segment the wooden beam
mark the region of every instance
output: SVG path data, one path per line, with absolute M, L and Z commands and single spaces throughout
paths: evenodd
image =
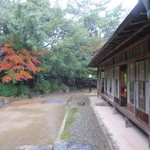
M 89 65 L 90 67 L 90 65 L 94 67 L 99 66 L 98 63 L 101 61 L 98 59 L 102 58 L 102 57 L 106 51 L 105 50 L 103 51 L 99 51 L 99 52 L 95 58 L 96 59 L 93 59 Z M 136 47 L 134 46 L 138 45 L 144 41 L 145 39 L 150 37 L 149 35 L 146 36 L 142 39 L 138 40 L 135 44 L 133 44 L 123 50 L 127 50 L 131 48 L 132 47 Z M 141 30 L 142 30 L 150 25 L 149 23 L 147 24 L 141 28 L 140 29 L 140 30 L 136 32 L 135 31 L 133 36 L 133 33 L 131 38 L 130 36 L 127 40 L 131 39 L 135 34 L 139 34 Z M 121 43 L 119 42 L 123 43 L 121 42 L 123 41 L 117 41 L 117 43 L 112 42 L 115 43 L 112 45 L 118 44 L 118 42 Z M 111 52 L 107 53 L 108 56 L 112 51 L 109 51 Z M 146 32 L 150 32 L 147 30 L 145 32 L 144 30 L 144 34 Z M 121 46 L 120 44 L 119 46 Z M 120 54 L 119 52 L 118 54 Z
M 135 25 L 143 23 L 146 23 L 147 21 L 148 20 L 143 20 L 145 21 L 135 22 L 131 23 L 131 25 Z
M 113 64 L 110 66 L 103 68 L 106 69 L 111 69 L 111 68 L 120 66 L 126 64 L 135 63 L 133 62 L 138 61 L 146 59 L 149 57 L 150 57 L 150 53 L 146 54 L 142 56 L 139 56 L 135 58 L 133 58 L 129 60 L 124 61 L 113 65 Z
M 103 58 L 102 60 L 101 58 L 101 61 L 113 51 L 114 51 L 120 47 L 131 39 L 140 32 L 150 25 L 150 23 L 148 23 L 144 25 L 140 28 L 136 30 L 137 31 L 132 34 L 126 39 L 121 43 L 109 52 L 106 54 L 105 55 Z M 98 62 L 99 62 L 99 61 L 98 60 Z
M 143 38 L 138 40 L 131 45 L 127 47 L 120 52 L 115 54 L 114 56 L 113 54 L 113 58 L 114 58 L 122 54 L 127 51 L 136 47 L 143 43 L 145 41 L 149 39 L 150 39 L 150 35 L 148 34 L 147 36 L 143 37 Z M 108 60 L 107 58 L 107 61 L 104 61 L 101 63 L 102 65 L 106 62 L 112 59 L 112 58 L 111 56 Z M 146 53 L 146 56 L 149 56 L 149 54 L 147 55 Z M 135 60 L 130 60 L 133 61 Z M 144 55 L 144 57 L 145 57 L 145 56 Z M 121 65 L 121 64 L 120 63 L 120 65 Z

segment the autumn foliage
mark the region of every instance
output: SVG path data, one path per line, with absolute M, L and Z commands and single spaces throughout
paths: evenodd
M 13 51 L 12 45 L 6 43 L 4 47 L 0 47 L 0 60 L 1 58 L 0 66 L 0 72 L 4 72 L 4 76 L 2 78 L 2 82 L 6 82 L 5 83 L 12 81 L 19 81 L 24 80 L 31 79 L 34 77 L 30 74 L 33 73 L 35 73 L 34 74 L 43 70 L 45 69 L 41 67 L 36 66 L 42 62 L 37 59 L 37 55 L 42 55 L 45 53 L 38 51 L 29 51 L 25 49 L 21 49 L 16 51 L 14 49 Z

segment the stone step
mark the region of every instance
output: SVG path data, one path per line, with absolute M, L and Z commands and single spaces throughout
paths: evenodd
M 77 143 L 69 141 L 56 141 L 54 144 L 53 150 L 97 150 L 95 148 L 89 145 L 81 143 Z

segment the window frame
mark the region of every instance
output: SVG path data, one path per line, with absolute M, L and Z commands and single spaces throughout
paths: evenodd
M 147 103 L 149 103 L 148 98 L 149 100 L 148 91 L 147 93 L 148 85 L 148 72 L 150 72 L 146 70 L 148 70 L 149 59 L 145 59 L 145 60 L 141 60 L 136 63 L 137 67 L 136 65 L 138 75 L 137 78 L 137 96 L 136 94 L 137 98 L 137 105 L 136 107 L 140 110 L 146 113 L 150 112 L 149 111 L 149 107 L 146 105 L 150 105 Z M 140 98 L 140 83 L 144 83 L 144 90 L 145 88 L 144 94 L 144 98 L 143 100 L 145 104 L 144 108 L 141 106 L 139 105 L 143 103 Z M 140 74 L 141 71 L 140 64 L 142 61 L 144 62 L 144 77 L 145 78 L 141 79 Z
M 136 63 L 132 63 L 128 65 L 128 103 L 132 105 L 136 105 L 136 92 L 135 94 L 136 86 Z M 131 81 L 133 84 L 133 92 L 132 96 L 133 94 L 133 100 L 132 98 L 133 102 L 132 102 L 130 97 L 131 95 L 130 85 Z M 133 67 L 130 66 L 133 65 Z

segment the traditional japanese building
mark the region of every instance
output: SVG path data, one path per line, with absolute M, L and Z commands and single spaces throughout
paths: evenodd
M 150 140 L 150 20 L 150 0 L 139 0 L 138 4 L 137 4 L 121 24 L 117 29 L 112 36 L 100 50 L 96 56 L 92 60 L 89 65 L 89 67 L 98 67 L 98 73 L 97 90 L 100 95 L 107 101 L 117 110 L 122 113 L 125 117 L 134 123 L 146 133 L 147 133 Z

